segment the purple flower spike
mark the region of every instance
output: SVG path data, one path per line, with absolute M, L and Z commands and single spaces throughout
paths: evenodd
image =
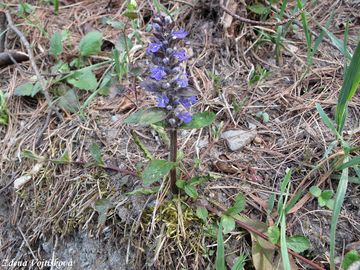
M 187 60 L 187 57 L 185 55 L 185 50 L 183 49 L 179 51 L 176 51 L 173 55 L 178 61 L 182 61 Z
M 188 33 L 182 28 L 181 29 L 177 31 L 174 31 L 170 34 L 172 35 L 173 39 L 184 39 L 186 37 Z
M 157 107 L 162 108 L 166 108 L 166 106 L 167 106 L 169 102 L 169 98 L 165 95 L 160 95 L 162 96 L 157 97 L 156 101 L 157 99 L 157 103 L 158 101 Z
M 150 43 L 148 48 L 147 49 L 147 53 L 154 53 L 158 52 L 161 48 L 162 47 L 162 43 L 160 42 L 153 42 L 155 43 Z
M 177 117 L 185 123 L 189 123 L 192 119 L 192 117 L 190 113 L 188 112 L 178 112 L 177 115 Z
M 186 73 L 184 73 L 181 77 L 176 80 L 177 83 L 179 87 L 184 88 L 188 86 L 188 78 L 186 77 Z
M 160 66 L 156 66 L 152 68 L 151 67 L 150 72 L 151 72 L 150 77 L 151 78 L 159 81 L 160 80 L 165 76 L 166 76 L 166 73 L 164 67 Z
M 192 97 L 185 98 L 181 98 L 179 99 L 179 103 L 181 103 L 184 107 L 188 108 L 195 104 L 197 100 L 195 96 L 190 96 Z

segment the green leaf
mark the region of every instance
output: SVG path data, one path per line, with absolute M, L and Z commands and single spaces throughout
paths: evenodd
M 319 103 L 316 103 L 316 108 L 321 118 L 326 126 L 332 131 L 334 135 L 336 135 L 338 134 L 336 129 L 333 123 L 327 115 Z
M 298 253 L 304 252 L 305 250 L 309 249 L 310 245 L 310 241 L 306 237 L 298 235 L 296 235 L 287 238 L 287 247 L 292 250 Z
M 352 167 L 357 165 L 360 164 L 360 156 L 358 156 L 351 159 L 351 160 L 347 162 L 342 164 L 342 165 L 337 168 L 337 170 L 342 170 L 346 168 Z
M 197 207 L 196 214 L 196 216 L 202 220 L 202 221 L 206 222 L 206 221 L 208 217 L 208 210 L 204 207 Z
M 332 190 L 326 190 L 322 191 L 322 192 L 320 197 L 324 200 L 326 201 L 332 198 L 334 193 Z
M 2 90 L 0 90 L 0 125 L 8 125 L 9 118 L 9 114 L 6 102 L 6 99 L 4 94 Z
M 184 189 L 185 193 L 190 197 L 194 199 L 196 199 L 198 197 L 198 193 L 195 187 L 191 185 L 187 184 L 185 184 Z
M 321 197 L 318 197 L 318 203 L 320 207 L 324 207 L 326 204 L 327 200 L 325 200 Z
M 193 177 L 187 182 L 192 186 L 196 186 L 210 180 L 212 177 L 209 175 L 198 175 Z
M 99 213 L 98 222 L 99 225 L 104 225 L 106 221 L 107 215 L 108 210 L 112 207 L 112 205 L 109 199 L 100 199 L 95 202 L 95 210 Z
M 138 18 L 138 13 L 135 11 L 128 11 L 123 14 L 123 15 L 127 17 L 132 20 L 134 20 Z
M 151 124 L 150 126 L 159 134 L 163 142 L 164 142 L 166 146 L 170 147 L 170 140 L 166 131 L 165 128 L 159 125 Z
M 21 85 L 15 88 L 15 90 L 14 95 L 19 96 L 29 96 L 34 97 L 38 92 L 42 91 L 42 89 L 39 83 L 36 83 L 34 84 L 30 82 L 28 82 L 26 83 Z
M 153 108 L 155 109 L 142 110 L 144 109 L 137 111 L 138 112 L 132 114 L 124 120 L 125 125 L 126 124 L 138 124 L 144 126 L 156 123 L 161 121 L 165 119 L 166 117 L 166 112 L 160 109 L 157 109 Z
M 171 15 L 169 10 L 163 5 L 161 4 L 159 0 L 153 0 L 153 3 L 155 7 L 157 13 L 159 13 L 163 12 L 170 16 Z
M 339 96 L 336 109 L 336 117 L 337 129 L 340 134 L 342 133 L 345 121 L 348 103 L 354 95 L 358 87 L 360 80 L 360 41 L 359 41 L 356 48 L 349 67 L 346 71 L 344 80 Z
M 326 207 L 331 210 L 335 209 L 334 208 L 335 200 L 334 199 L 330 199 L 326 201 Z
M 215 269 L 218 270 L 226 270 L 225 261 L 225 256 L 224 243 L 222 229 L 223 226 L 221 221 L 218 228 L 217 239 L 217 249 L 216 254 Z
M 60 107 L 64 110 L 69 112 L 74 113 L 78 112 L 80 108 L 80 104 L 79 99 L 76 93 L 73 89 L 69 89 L 64 95 L 60 96 L 57 102 Z
M 256 3 L 258 4 L 254 4 L 250 6 L 247 6 L 248 9 L 252 12 L 259 15 L 267 15 L 269 13 L 270 9 L 262 4 L 260 3 Z
M 137 6 L 138 6 L 136 1 L 134 0 L 130 0 L 128 4 L 127 9 L 132 11 L 135 10 L 136 10 Z
M 131 134 L 135 143 L 139 148 L 142 152 L 145 158 L 149 160 L 155 159 L 151 153 L 148 149 L 142 142 L 137 134 L 133 131 L 131 131 Z
M 224 214 L 224 215 L 221 216 L 221 222 L 223 226 L 223 233 L 226 234 L 230 233 L 231 232 L 235 229 L 235 219 L 230 216 Z
M 143 172 L 142 178 L 143 178 L 144 185 L 149 185 L 153 183 L 158 181 L 162 181 L 163 179 L 170 171 L 175 165 L 175 163 L 164 160 L 151 160 L 147 166 L 145 168 Z
M 88 33 L 80 40 L 79 47 L 80 55 L 83 56 L 87 56 L 96 54 L 101 51 L 102 39 L 102 34 L 97 31 L 93 31 Z
M 49 53 L 57 57 L 63 52 L 62 40 L 62 36 L 61 32 L 58 31 L 54 33 L 50 40 L 50 46 Z
M 82 90 L 94 91 L 97 87 L 98 83 L 96 78 L 90 68 L 87 68 L 80 71 L 75 71 L 71 76 L 67 78 L 67 82 L 78 88 Z
M 139 188 L 125 194 L 130 195 L 148 195 L 156 193 L 159 191 L 160 187 L 158 186 L 159 187 L 145 188 Z
M 346 270 L 354 263 L 360 261 L 360 255 L 358 251 L 356 250 L 352 250 L 348 252 L 347 252 L 345 256 L 344 257 L 342 264 L 342 269 Z
M 319 24 L 318 25 L 326 34 L 329 37 L 332 44 L 348 59 L 351 59 L 352 56 L 351 55 L 347 49 L 344 45 L 344 42 L 336 37 L 334 34 L 324 27 Z
M 176 182 L 176 186 L 181 189 L 184 189 L 187 182 L 183 180 L 177 180 Z
M 60 0 L 54 0 L 52 1 L 54 6 L 54 11 L 55 15 L 58 15 L 58 13 L 60 2 L 59 4 Z
M 18 12 L 19 14 L 23 14 L 25 13 L 30 14 L 37 8 L 32 5 L 27 3 L 20 3 L 18 6 Z
M 348 168 L 345 168 L 342 172 L 340 180 L 336 191 L 334 207 L 332 216 L 331 220 L 330 235 L 330 267 L 331 269 L 335 269 L 335 250 L 336 230 L 338 221 L 340 213 L 344 200 L 348 184 L 348 179 L 349 173 Z M 344 160 L 345 164 L 348 160 L 347 156 Z
M 276 244 L 279 242 L 280 236 L 280 228 L 279 230 L 278 226 L 274 225 L 272 226 L 270 226 L 267 231 L 267 234 L 271 243 Z
M 120 53 L 128 53 L 131 49 L 133 46 L 133 42 L 132 44 L 131 39 L 124 34 L 121 34 L 119 38 L 118 49 Z M 126 55 L 124 55 L 126 60 L 127 62 L 127 58 Z
M 212 112 L 204 111 L 206 112 L 202 112 L 194 114 L 192 119 L 189 123 L 181 125 L 180 128 L 184 129 L 188 129 L 201 128 L 208 126 L 211 124 L 212 124 L 216 117 L 216 114 Z
M 320 188 L 316 186 L 312 186 L 309 190 L 310 193 L 315 197 L 320 197 L 321 195 L 321 190 Z
M 280 191 L 281 193 L 285 193 L 287 187 L 290 181 L 292 173 L 291 169 L 288 168 L 286 172 L 286 174 L 284 178 L 281 183 L 280 187 Z
M 109 18 L 106 20 L 106 24 L 107 24 L 116 29 L 121 29 L 121 30 L 125 28 L 125 23 L 124 23 L 120 21 L 113 20 Z
M 30 150 L 23 150 L 22 152 L 22 156 L 26 158 L 27 158 L 38 161 L 43 161 L 45 158 L 36 154 Z
M 226 212 L 226 214 L 232 216 L 230 215 L 239 214 L 245 207 L 246 203 L 246 199 L 244 195 L 240 193 L 240 195 L 239 193 L 235 199 L 235 202 L 233 206 L 229 208 Z
M 291 267 L 290 260 L 287 248 L 286 228 L 286 221 L 285 214 L 282 214 L 280 217 L 280 249 L 283 266 L 284 270 L 291 270 Z
M 57 164 L 68 164 L 70 161 L 70 157 L 68 151 L 65 151 L 62 156 L 58 159 L 53 160 L 51 161 Z
M 100 95 L 104 96 L 108 96 L 109 94 L 110 88 L 112 84 L 112 77 L 110 72 L 108 72 L 102 79 L 100 84 L 98 90 L 97 90 Z
M 90 145 L 89 150 L 92 157 L 96 162 L 98 166 L 104 166 L 105 164 L 102 158 L 101 154 L 101 150 L 99 145 L 95 143 L 94 143 Z
M 232 270 L 242 270 L 244 269 L 247 258 L 247 255 L 245 253 L 241 253 L 239 257 L 237 257 L 235 262 L 231 269 Z

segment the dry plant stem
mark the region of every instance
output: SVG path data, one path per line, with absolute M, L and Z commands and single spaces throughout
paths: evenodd
M 330 160 L 331 160 L 337 157 L 345 155 L 343 154 L 345 153 L 341 150 L 342 151 L 337 152 L 323 160 L 313 169 L 305 176 L 301 182 L 297 187 L 293 193 L 289 201 L 291 201 L 300 189 L 305 190 L 310 184 L 310 182 L 305 185 L 305 184 L 312 174 L 316 171 L 324 164 Z M 305 204 L 308 199 L 312 197 L 308 195 L 305 195 L 302 199 L 295 204 L 289 211 L 288 213 L 293 213 L 298 209 L 304 204 Z M 319 185 L 324 181 L 332 174 L 333 170 L 334 169 L 330 169 L 321 179 L 323 179 L 316 185 Z
M 293 20 L 300 15 L 303 11 L 303 9 L 298 11 L 297 13 L 290 17 L 285 20 L 284 20 L 277 22 L 264 22 L 252 20 L 242 17 L 236 14 L 223 5 L 222 1 L 221 3 L 220 1 L 220 6 L 225 12 L 233 17 L 243 23 L 252 25 L 269 26 L 274 26 L 272 27 L 283 25 Z
M 215 214 L 220 217 L 223 211 L 224 213 L 227 209 L 223 206 L 221 206 L 217 203 L 214 203 L 218 209 L 219 208 L 221 209 L 220 210 L 215 208 L 211 206 L 208 200 L 202 197 L 199 201 L 198 200 L 200 206 L 204 207 L 209 211 Z M 239 226 L 248 231 L 254 234 L 255 234 L 265 240 L 269 241 L 268 236 L 263 233 L 255 228 L 239 220 L 235 219 L 235 221 Z M 326 269 L 310 260 L 289 249 L 288 248 L 288 253 L 295 257 L 304 263 L 308 264 L 309 265 L 314 269 L 320 270 L 324 270 Z M 280 245 L 276 244 L 275 246 L 280 249 Z
M 35 62 L 35 60 L 30 44 L 27 40 L 23 33 L 15 26 L 12 20 L 12 18 L 9 12 L 5 12 L 9 28 L 15 32 L 20 39 L 22 43 L 23 43 L 27 50 L 29 58 L 31 65 L 40 84 L 49 107 L 49 110 L 53 111 L 53 109 L 56 113 L 59 119 L 62 119 L 62 116 L 60 114 L 54 107 L 44 79 L 41 75 L 37 66 Z
M 0 68 L 2 68 L 13 64 L 20 63 L 24 61 L 28 61 L 29 59 L 28 55 L 22 52 L 14 51 L 9 51 L 5 52 L 0 52 Z
M 169 132 L 170 134 L 170 161 L 172 162 L 176 162 L 177 156 L 177 129 L 175 128 L 171 128 Z M 177 194 L 179 191 L 178 187 L 176 185 L 176 167 L 174 167 L 170 172 L 170 188 L 173 194 Z
M 6 14 L 2 11 L 0 11 L 0 53 L 5 51 L 5 41 L 7 26 Z

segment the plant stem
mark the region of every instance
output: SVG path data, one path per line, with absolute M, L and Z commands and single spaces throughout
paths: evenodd
M 169 132 L 170 134 L 170 161 L 172 162 L 176 162 L 177 156 L 177 129 L 175 128 L 171 128 Z M 179 191 L 178 187 L 176 185 L 176 165 L 170 172 L 170 188 L 172 192 L 172 193 L 177 194 Z

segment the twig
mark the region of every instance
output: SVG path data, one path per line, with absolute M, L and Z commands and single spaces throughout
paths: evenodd
M 50 270 L 56 269 L 54 268 L 55 264 L 54 261 L 55 263 L 55 254 L 58 243 L 58 237 L 56 234 L 55 238 L 55 242 L 52 253 L 51 264 L 51 268 Z
M 55 111 L 59 119 L 62 119 L 62 117 L 58 110 L 54 108 L 50 95 L 47 88 L 46 82 L 43 77 L 42 77 L 36 64 L 34 58 L 35 60 L 30 44 L 24 35 L 14 24 L 11 16 L 9 12 L 6 11 L 5 13 L 8 24 L 8 27 L 15 32 L 20 39 L 22 43 L 23 43 L 27 50 L 29 58 L 31 65 L 40 84 L 49 107 L 50 112 L 51 111 Z
M 36 261 L 38 261 L 38 259 L 34 253 L 29 243 L 26 238 L 26 237 L 19 226 L 17 226 L 17 228 L 19 231 L 24 241 L 30 252 L 32 256 L 35 260 Z
M 219 4 L 221 8 L 222 9 L 228 14 L 230 15 L 241 22 L 244 23 L 252 25 L 269 26 L 278 26 L 283 25 L 293 20 L 300 15 L 303 11 L 303 9 L 299 10 L 297 13 L 290 17 L 289 17 L 285 20 L 284 20 L 277 22 L 264 22 L 248 19 L 240 16 L 236 14 L 223 5 L 223 4 L 221 1 Z
M 217 203 L 214 203 L 219 210 L 211 206 L 209 202 L 206 198 L 202 198 L 198 201 L 201 206 L 206 208 L 209 211 L 217 215 L 217 216 L 221 216 L 222 212 L 226 212 L 226 208 Z M 263 233 L 255 228 L 237 219 L 235 219 L 235 221 L 239 226 L 248 231 L 258 236 L 267 241 L 269 241 L 268 236 L 267 236 Z M 288 253 L 295 257 L 301 261 L 309 265 L 315 269 L 320 270 L 326 270 L 323 267 L 289 249 L 288 248 Z M 280 245 L 276 244 L 275 246 L 280 249 Z
M 14 64 L 20 63 L 24 61 L 28 61 L 29 59 L 28 55 L 22 52 L 16 51 L 9 51 L 5 52 L 0 52 L 0 68 L 1 68 Z M 0 30 L 1 32 L 1 28 Z M 0 41 L 1 42 L 1 39 Z M 1 47 L 1 44 L 0 45 Z M 1 51 L 1 48 L 0 49 Z
M 2 11 L 0 11 L 0 53 L 5 51 L 5 42 L 7 26 L 7 22 L 5 13 Z

